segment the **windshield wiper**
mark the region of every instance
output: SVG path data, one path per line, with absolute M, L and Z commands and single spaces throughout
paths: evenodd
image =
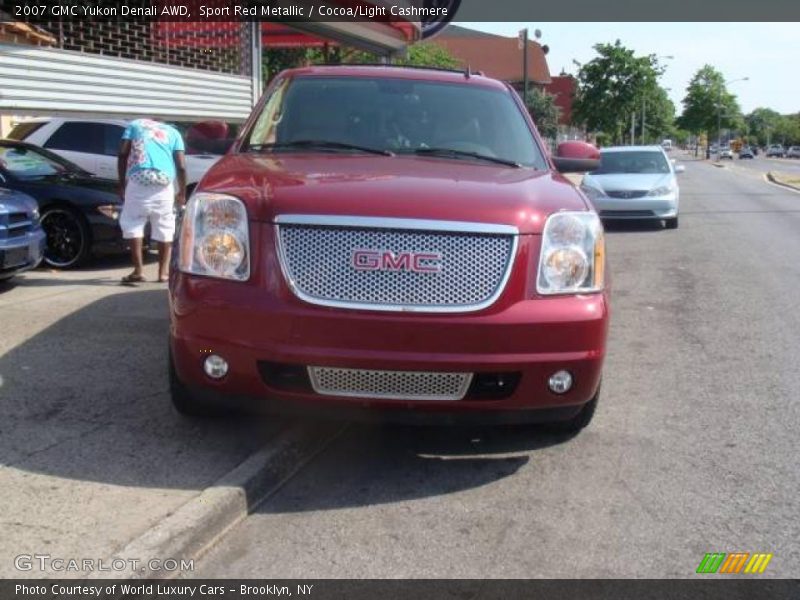
M 508 159 L 504 159 L 486 155 L 475 152 L 463 151 L 455 149 L 430 147 L 423 147 L 414 150 L 414 154 L 423 155 L 445 156 L 455 158 L 469 158 L 491 162 L 517 168 L 522 168 L 521 163 Z
M 287 149 L 315 149 L 352 151 L 356 151 L 386 156 L 394 156 L 394 153 L 387 150 L 374 148 L 347 143 L 321 140 L 296 140 L 289 142 L 283 142 L 249 145 L 245 150 L 250 151 L 274 150 Z

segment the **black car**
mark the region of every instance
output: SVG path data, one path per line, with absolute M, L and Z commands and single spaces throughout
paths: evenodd
M 121 251 L 126 247 L 117 221 L 121 208 L 116 181 L 96 177 L 58 155 L 33 145 L 18 141 L 0 140 L 0 186 L 28 194 L 38 201 L 42 226 L 48 239 L 43 261 L 52 267 L 71 268 L 78 266 L 95 252 Z

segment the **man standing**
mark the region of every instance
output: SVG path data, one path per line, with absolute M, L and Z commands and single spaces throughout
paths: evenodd
M 181 209 L 185 204 L 186 172 L 183 140 L 179 132 L 171 126 L 149 119 L 137 119 L 130 123 L 123 134 L 118 159 L 118 174 L 123 207 L 119 220 L 124 239 L 130 239 L 133 272 L 122 278 L 122 283 L 133 284 L 144 281 L 143 271 L 143 240 L 145 224 L 149 221 L 151 238 L 158 243 L 159 253 L 158 282 L 167 282 L 169 265 L 175 229 L 174 203 Z

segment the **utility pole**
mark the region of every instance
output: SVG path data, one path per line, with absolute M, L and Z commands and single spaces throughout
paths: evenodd
M 635 145 L 635 116 L 636 118 L 635 112 L 632 112 L 631 117 L 631 145 Z
M 646 129 L 646 97 L 643 97 L 642 102 L 642 111 L 641 126 L 642 130 L 641 135 L 641 141 L 642 145 L 646 145 L 645 133 Z
M 524 28 L 520 33 L 522 40 L 523 62 L 523 102 L 527 109 L 528 95 L 528 28 Z

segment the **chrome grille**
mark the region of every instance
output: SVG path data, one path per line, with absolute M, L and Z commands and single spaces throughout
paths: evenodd
M 492 304 L 501 293 L 510 272 L 517 241 L 516 230 L 512 227 L 464 223 L 417 221 L 401 219 L 380 219 L 331 217 L 306 217 L 304 222 L 291 222 L 291 216 L 278 219 L 279 249 L 285 276 L 296 295 L 308 302 L 330 306 L 379 310 L 413 310 L 451 312 L 478 310 Z M 438 271 L 421 272 L 405 269 L 360 270 L 353 266 L 353 252 L 366 250 L 391 253 L 394 257 L 407 253 L 439 254 Z
M 410 400 L 461 400 L 466 394 L 472 379 L 472 373 L 395 371 L 367 370 L 325 367 L 308 367 L 309 378 L 314 391 L 319 394 L 331 396 Z

